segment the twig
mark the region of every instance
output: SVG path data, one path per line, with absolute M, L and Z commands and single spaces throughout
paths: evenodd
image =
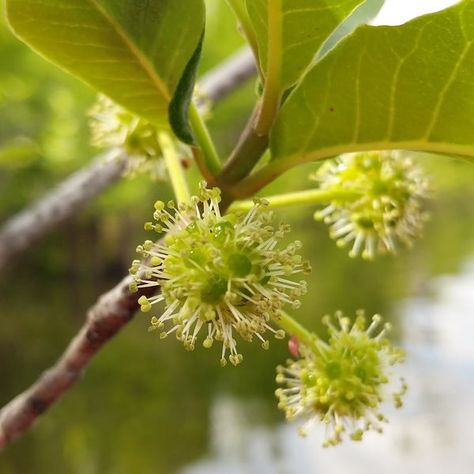
M 103 154 L 95 159 L 90 165 L 80 170 L 68 178 L 62 183 L 41 198 L 37 203 L 21 212 L 7 221 L 0 231 L 0 270 L 13 258 L 29 248 L 34 243 L 49 232 L 54 227 L 74 214 L 120 178 L 125 165 L 125 158 L 107 159 Z
M 201 77 L 199 81 L 199 90 L 212 102 L 217 102 L 226 97 L 239 86 L 255 75 L 257 71 L 254 58 L 250 49 L 245 47 L 233 55 L 223 62 L 217 67 L 211 70 Z
M 120 179 L 125 163 L 124 159 L 112 160 L 105 160 L 103 156 L 99 156 L 91 164 L 74 174 L 43 197 L 38 202 L 6 221 L 0 230 L 0 271 L 15 257 L 24 252 L 56 226 L 79 211 L 102 192 Z M 203 76 L 200 82 L 200 91 L 214 103 L 226 97 L 256 73 L 256 68 L 251 50 L 245 48 Z
M 256 120 L 260 112 L 258 106 L 253 112 L 235 148 L 224 165 L 224 169 L 219 177 L 220 182 L 225 183 L 226 185 L 235 183 L 244 178 L 251 172 L 268 147 L 268 136 L 264 135 L 258 135 L 255 130 L 255 126 Z
M 97 303 L 89 310 L 87 319 L 83 326 L 54 366 L 42 374 L 34 384 L 3 407 L 0 412 L 0 450 L 20 436 L 29 429 L 36 419 L 41 415 L 79 380 L 90 361 L 99 350 L 133 318 L 138 306 L 137 299 L 142 295 L 150 296 L 154 289 L 145 293 L 143 289 L 137 293 L 131 294 L 127 286 L 133 281 L 131 277 L 126 277 L 114 288 L 100 297 Z

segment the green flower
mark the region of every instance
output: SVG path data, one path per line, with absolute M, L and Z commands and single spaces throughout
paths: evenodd
M 404 352 L 393 347 L 385 337 L 390 325 L 386 324 L 380 330 L 381 316 L 375 315 L 372 319 L 372 323 L 367 327 L 363 312 L 359 311 L 353 324 L 339 312 L 336 315 L 336 326 L 328 315 L 323 320 L 329 331 L 329 339 L 327 343 L 316 337 L 311 347 L 305 346 L 300 347 L 300 360 L 288 360 L 287 365 L 278 367 L 276 381 L 285 387 L 277 389 L 276 394 L 279 399 L 279 407 L 286 412 L 287 419 L 304 418 L 306 423 L 300 428 L 300 434 L 304 436 L 313 423 L 320 421 L 327 425 L 327 436 L 323 446 L 335 445 L 341 442 L 344 433 L 348 432 L 351 440 L 361 440 L 365 431 L 371 430 L 382 431 L 381 423 L 387 421 L 378 408 L 387 396 L 390 371 L 391 366 L 404 360 Z M 405 383 L 401 379 L 401 389 L 390 395 L 398 408 L 402 405 L 402 398 L 407 388 Z
M 124 174 L 129 177 L 134 177 L 140 175 L 146 175 L 157 181 L 167 181 L 167 172 L 158 138 L 158 131 L 156 127 L 145 120 L 134 115 L 104 96 L 99 96 L 97 103 L 90 112 L 91 122 L 92 144 L 100 148 L 109 149 L 112 157 L 126 156 L 126 166 Z M 179 149 L 183 157 L 187 159 L 187 150 L 180 144 Z
M 408 245 L 419 235 L 426 217 L 422 210 L 422 199 L 427 196 L 429 185 L 420 168 L 414 165 L 413 161 L 399 152 L 390 151 L 349 154 L 344 155 L 323 165 L 313 178 L 320 183 L 321 189 L 330 191 L 347 190 L 354 191 L 356 198 L 335 200 L 323 210 L 316 213 L 314 217 L 330 225 L 330 234 L 341 247 L 352 244 L 349 256 L 355 257 L 362 253 L 362 258 L 373 259 L 376 253 L 395 253 L 399 242 Z
M 151 329 L 159 329 L 163 338 L 174 332 L 188 350 L 193 350 L 201 330 L 205 331 L 203 346 L 210 348 L 215 340 L 222 342 L 221 364 L 225 365 L 228 351 L 230 363 L 236 365 L 243 359 L 237 348 L 236 333 L 246 341 L 260 340 L 264 348 L 269 347 L 264 335 L 268 330 L 279 338 L 284 336 L 283 331 L 272 329 L 271 320 L 278 317 L 285 303 L 297 308 L 300 304 L 298 298 L 306 292 L 306 282 L 293 280 L 294 275 L 309 271 L 309 264 L 301 259 L 297 252 L 301 246 L 300 242 L 295 242 L 283 248 L 278 243 L 290 229 L 285 225 L 275 228 L 271 225 L 272 214 L 265 210 L 265 202 L 259 201 L 247 214 L 233 213 L 223 216 L 219 211 L 220 191 L 216 188 L 209 190 L 202 187 L 198 197 L 192 197 L 192 204 L 176 206 L 172 201 L 166 206 L 161 201 L 155 204 L 154 223 L 147 223 L 144 228 L 166 234 L 163 240 L 156 243 L 149 240 L 137 249 L 149 263 L 134 262 L 130 271 L 135 277 L 133 288 L 160 286 L 161 294 L 151 298 L 142 297 L 139 301 L 142 311 L 149 312 L 154 304 L 164 300 L 166 309 L 161 316 L 153 318 Z

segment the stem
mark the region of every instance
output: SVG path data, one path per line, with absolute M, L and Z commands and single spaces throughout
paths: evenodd
M 253 53 L 259 68 L 260 69 L 259 56 L 259 52 L 257 38 L 252 24 L 245 6 L 244 5 L 243 0 L 226 0 L 237 18 L 239 23 Z M 262 76 L 261 71 L 260 71 L 260 75 Z
M 219 177 L 219 181 L 226 187 L 235 183 L 238 189 L 241 180 L 247 177 L 268 147 L 268 137 L 279 106 L 281 93 L 280 88 L 282 28 L 282 9 L 281 0 L 268 0 L 268 67 L 263 98 L 252 115 L 237 145 L 226 164 L 222 173 Z M 240 0 L 229 0 L 235 8 L 243 7 Z M 226 194 L 233 195 L 233 191 L 226 190 Z M 242 197 L 250 196 L 254 193 L 249 193 Z M 241 195 L 235 194 L 233 198 Z
M 211 174 L 204 161 L 200 148 L 192 145 L 191 150 L 195 162 L 201 175 L 204 179 L 208 185 L 213 186 L 215 185 L 215 177 Z
M 277 178 L 291 167 L 282 160 L 273 160 L 253 174 L 247 177 L 233 186 L 229 187 L 228 192 L 236 199 L 242 199 L 250 197 L 254 195 L 259 191 Z
M 266 197 L 261 198 L 268 202 L 268 208 L 279 208 L 291 206 L 301 206 L 329 202 L 335 200 L 353 200 L 360 196 L 359 192 L 348 189 L 330 190 L 311 189 L 302 191 Z M 254 200 L 245 200 L 233 204 L 231 208 L 232 211 L 247 211 L 254 207 Z
M 268 42 L 267 71 L 264 91 L 260 114 L 256 128 L 258 134 L 263 135 L 268 135 L 270 131 L 280 104 L 281 94 L 282 45 L 282 0 L 267 0 L 268 16 Z
M 268 137 L 256 134 L 255 129 L 255 121 L 259 110 L 255 108 L 235 148 L 226 162 L 223 170 L 218 180 L 225 184 L 230 184 L 237 183 L 248 175 L 262 156 L 268 147 Z
M 195 138 L 201 151 L 200 157 L 202 158 L 202 162 L 198 164 L 200 168 L 208 169 L 210 176 L 217 176 L 221 170 L 221 163 L 217 152 L 208 130 L 195 104 L 191 103 L 189 111 L 189 118 L 193 132 Z
M 160 132 L 158 136 L 159 141 L 167 167 L 168 172 L 171 180 L 176 199 L 180 203 L 188 203 L 190 200 L 190 194 L 184 172 L 173 143 L 168 134 L 164 132 Z
M 274 320 L 277 325 L 279 326 L 289 334 L 296 337 L 299 341 L 307 346 L 312 349 L 317 351 L 319 350 L 316 343 L 316 339 L 315 335 L 310 332 L 303 326 L 298 322 L 286 313 L 282 311 L 280 317 L 280 318 Z

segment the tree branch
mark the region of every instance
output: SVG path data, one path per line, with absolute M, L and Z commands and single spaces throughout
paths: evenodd
M 90 165 L 78 171 L 41 198 L 37 203 L 21 212 L 7 221 L 0 230 L 0 271 L 12 259 L 22 253 L 57 225 L 73 215 L 119 179 L 123 171 L 125 164 L 125 158 L 107 159 L 104 154 L 94 159 Z
M 142 289 L 137 293 L 131 293 L 128 288 L 129 284 L 133 281 L 131 277 L 126 277 L 114 288 L 100 297 L 97 303 L 89 310 L 87 320 L 54 366 L 42 374 L 34 384 L 3 407 L 0 412 L 0 450 L 27 431 L 38 417 L 44 413 L 52 405 L 80 379 L 89 362 L 100 349 L 132 319 L 139 306 L 137 300 L 142 295 L 150 296 L 157 288 Z
M 246 46 L 223 62 L 217 67 L 204 74 L 200 79 L 198 85 L 200 91 L 214 103 L 219 101 L 226 97 L 235 90 L 239 86 L 255 75 L 257 71 L 255 60 L 251 51 Z
M 125 159 L 107 160 L 103 156 L 99 156 L 90 164 L 77 172 L 44 196 L 35 204 L 6 221 L 0 231 L 0 271 L 14 258 L 29 248 L 56 226 L 79 211 L 106 189 L 119 180 L 125 165 Z M 252 52 L 246 47 L 203 76 L 200 81 L 200 91 L 214 103 L 225 98 L 256 73 L 256 68 Z

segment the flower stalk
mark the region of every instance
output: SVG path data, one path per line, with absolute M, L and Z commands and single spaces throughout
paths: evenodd
M 193 134 L 199 148 L 200 153 L 195 153 L 195 158 L 199 161 L 198 165 L 206 179 L 209 176 L 215 177 L 220 173 L 222 165 L 218 154 L 208 129 L 194 102 L 192 102 L 189 109 L 189 120 L 192 128 Z
M 361 192 L 356 190 L 348 189 L 320 190 L 322 189 L 312 189 L 302 191 L 271 196 L 263 198 L 268 204 L 268 207 L 272 209 L 294 206 L 304 206 L 330 202 L 334 200 L 343 201 L 353 201 L 361 196 Z M 253 200 L 235 201 L 230 209 L 232 210 L 245 211 L 250 210 L 253 204 Z
M 158 138 L 173 188 L 178 203 L 186 203 L 190 201 L 190 193 L 182 165 L 176 152 L 175 146 L 168 133 L 159 131 Z
M 275 319 L 275 323 L 279 325 L 288 335 L 296 337 L 299 343 L 300 343 L 315 350 L 317 349 L 316 343 L 317 337 L 316 335 L 310 332 L 302 325 L 287 313 L 284 311 L 282 311 L 277 319 Z

